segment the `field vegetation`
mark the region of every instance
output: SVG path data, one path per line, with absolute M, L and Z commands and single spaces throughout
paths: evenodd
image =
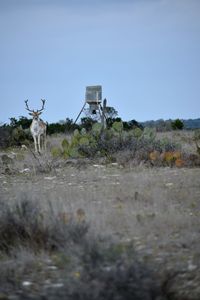
M 65 128 L 62 132 L 49 134 L 47 138 L 47 152 L 35 153 L 29 131 L 13 121 L 13 128 L 1 126 L 0 177 L 0 299 L 87 299 L 148 300 L 152 299 L 167 300 L 200 300 L 200 260 L 199 247 L 200 233 L 199 229 L 200 187 L 200 134 L 199 130 L 191 131 L 177 130 L 158 133 L 154 128 L 143 128 L 134 123 L 125 124 L 119 120 L 113 120 L 105 131 L 98 123 L 88 124 L 88 120 L 83 120 L 88 128 L 75 126 L 68 119 L 68 131 L 65 122 Z

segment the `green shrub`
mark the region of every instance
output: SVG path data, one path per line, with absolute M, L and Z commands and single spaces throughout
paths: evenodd
M 61 149 L 57 147 L 53 147 L 51 150 L 51 153 L 54 158 L 57 158 L 62 156 L 62 150 Z
M 122 133 L 123 129 L 123 122 L 115 122 L 112 124 L 112 128 L 118 133 Z
M 61 144 L 61 148 L 52 149 L 52 155 L 56 157 L 61 157 L 66 159 L 71 158 L 82 158 L 84 157 L 92 159 L 103 157 L 105 158 L 107 162 L 115 162 L 119 157 L 121 162 L 130 160 L 134 160 L 138 165 L 142 162 L 154 163 L 152 165 L 167 165 L 167 160 L 161 159 L 151 159 L 155 153 L 163 154 L 170 151 L 172 153 L 177 150 L 180 150 L 180 146 L 173 143 L 167 139 L 156 140 L 156 130 L 152 128 L 146 128 L 143 130 L 136 128 L 129 131 L 123 130 L 123 122 L 114 122 L 110 129 L 102 129 L 102 125 L 98 123 L 93 124 L 92 129 L 88 132 L 82 129 L 81 131 L 76 129 L 70 141 L 64 139 Z M 179 165 L 184 164 L 180 160 Z M 128 157 L 123 159 L 123 155 Z M 176 160 L 174 160 L 172 165 L 174 165 Z
M 143 136 L 144 138 L 149 140 L 154 141 L 156 137 L 156 129 L 154 128 L 145 127 L 143 132 Z
M 96 136 L 100 135 L 102 131 L 102 124 L 98 123 L 94 123 L 96 124 L 93 124 L 91 131 L 92 134 Z
M 79 145 L 89 145 L 89 138 L 85 137 L 81 137 L 79 141 Z
M 63 139 L 62 144 L 61 144 L 63 149 L 66 150 L 69 148 L 69 143 L 67 139 L 65 139 L 67 138 Z
M 177 119 L 173 121 L 172 120 L 171 125 L 173 130 L 182 130 L 184 126 L 184 123 L 179 119 Z
M 132 135 L 136 138 L 140 138 L 142 136 L 143 132 L 144 131 L 140 128 L 136 128 L 134 129 L 129 133 L 134 134 Z

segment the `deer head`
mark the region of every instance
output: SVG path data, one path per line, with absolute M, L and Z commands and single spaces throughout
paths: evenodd
M 39 110 L 35 111 L 30 109 L 28 105 L 28 98 L 26 101 L 25 99 L 26 109 L 27 110 L 29 111 L 29 115 L 31 115 L 34 119 L 38 119 L 39 115 L 42 114 L 43 109 L 44 111 L 45 99 L 41 99 L 42 103 L 42 108 Z

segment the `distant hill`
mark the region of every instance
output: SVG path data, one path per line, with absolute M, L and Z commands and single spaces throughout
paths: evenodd
M 160 120 L 152 120 L 139 123 L 144 127 L 152 127 L 157 128 L 162 130 L 162 129 L 166 130 L 170 129 L 171 125 L 170 125 L 173 120 L 169 119 L 169 120 L 158 119 Z M 181 120 L 184 124 L 184 129 L 192 130 L 193 129 L 200 129 L 200 118 L 196 119 L 190 119 L 184 120 L 186 119 L 181 119 Z
M 200 118 L 196 119 L 194 119 L 182 120 L 184 124 L 184 128 L 187 129 L 196 129 L 200 128 Z

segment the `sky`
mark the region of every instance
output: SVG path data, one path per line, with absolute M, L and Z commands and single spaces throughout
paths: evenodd
M 0 123 L 7 123 L 11 117 L 28 116 L 24 101 L 28 98 L 30 109 L 41 109 L 41 99 L 46 99 L 46 107 L 41 117 L 48 122 L 56 122 L 69 118 L 75 120 L 84 103 L 86 86 L 95 85 L 102 85 L 103 99 L 107 98 L 107 104 L 115 108 L 118 112 L 119 117 L 126 121 L 133 120 L 141 121 L 163 119 L 187 119 L 200 117 L 200 0 L 0 0 Z

